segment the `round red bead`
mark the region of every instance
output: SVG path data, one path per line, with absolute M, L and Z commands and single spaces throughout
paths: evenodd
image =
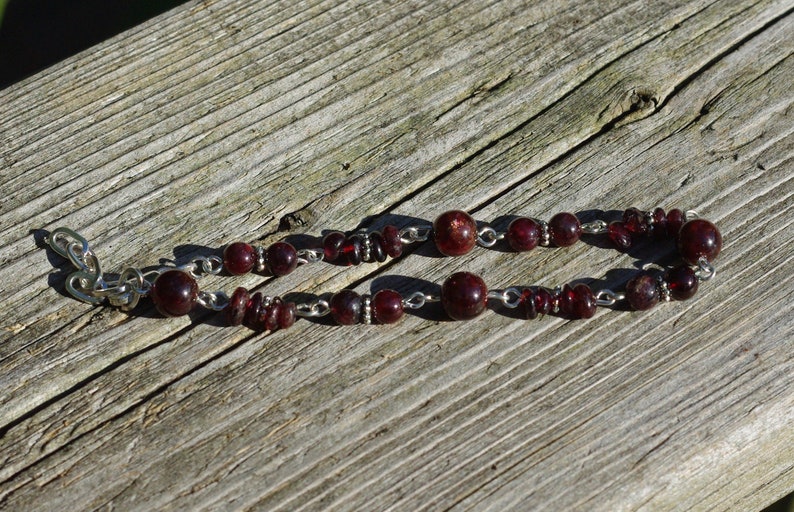
M 223 254 L 223 265 L 230 274 L 237 275 L 241 275 L 251 271 L 256 263 L 256 252 L 252 246 L 243 242 L 235 242 L 226 247 Z
M 386 254 L 390 257 L 395 258 L 399 257 L 402 253 L 403 247 L 398 228 L 392 225 L 388 225 L 383 228 L 382 233 L 384 240 Z
M 488 289 L 481 277 L 468 272 L 459 272 L 452 275 L 443 283 L 441 293 L 441 302 L 444 309 L 449 316 L 456 320 L 464 320 L 474 318 L 484 311 L 486 307 Z
M 397 292 L 393 290 L 385 289 L 375 293 L 372 298 L 372 310 L 373 316 L 378 323 L 385 324 L 395 323 L 403 316 L 404 308 L 401 295 Z
M 359 294 L 352 290 L 342 290 L 332 296 L 329 304 L 331 315 L 335 322 L 341 325 L 351 325 L 355 324 L 359 321 L 361 314 L 361 298 Z
M 578 241 L 582 233 L 581 224 L 577 217 L 570 213 L 562 212 L 553 216 L 548 223 L 550 238 L 553 243 L 559 247 L 565 247 L 570 246 Z
M 327 234 L 323 239 L 324 259 L 329 262 L 333 262 L 338 259 L 342 246 L 346 239 L 345 233 L 335 231 Z
M 513 250 L 521 252 L 524 251 L 529 251 L 537 247 L 541 237 L 541 226 L 536 220 L 524 217 L 519 217 L 511 222 L 508 227 L 506 235 L 506 239 Z
M 298 263 L 296 250 L 291 244 L 282 241 L 274 243 L 267 248 L 266 255 L 266 259 L 268 268 L 271 273 L 276 276 L 284 276 L 294 271 Z
M 632 279 L 627 283 L 626 290 L 626 298 L 631 306 L 635 310 L 646 310 L 651 308 L 657 304 L 660 296 L 659 289 L 656 281 L 652 276 L 643 274 Z
M 564 285 L 563 289 L 560 295 L 560 308 L 562 312 L 574 318 L 579 318 L 583 319 L 590 318 L 596 313 L 596 298 L 588 285 L 581 283 L 571 287 L 568 284 Z
M 225 317 L 229 326 L 237 326 L 242 324 L 246 309 L 247 304 L 250 299 L 248 291 L 242 287 L 238 287 L 233 293 L 224 311 Z
M 690 266 L 679 266 L 668 271 L 665 275 L 664 279 L 667 284 L 672 298 L 676 300 L 685 300 L 691 298 L 697 291 L 699 283 L 695 272 Z
M 347 265 L 359 265 L 362 261 L 362 243 L 361 238 L 357 235 L 353 235 L 346 238 L 343 244 L 340 252 L 340 256 L 343 256 Z
M 199 289 L 195 279 L 186 272 L 174 269 L 165 271 L 156 278 L 152 286 L 150 293 L 151 298 L 160 313 L 165 316 L 180 316 L 188 313 L 193 307 L 197 300 Z
M 697 265 L 700 258 L 705 258 L 709 261 L 713 261 L 720 252 L 722 245 L 722 238 L 720 233 L 714 224 L 704 219 L 695 219 L 685 223 L 681 228 L 678 239 L 678 246 L 679 252 L 684 260 L 691 265 Z
M 437 248 L 443 254 L 449 256 L 459 256 L 468 253 L 476 244 L 477 229 L 475 220 L 467 213 L 459 210 L 453 210 L 441 214 L 435 221 L 433 225 L 434 237 Z

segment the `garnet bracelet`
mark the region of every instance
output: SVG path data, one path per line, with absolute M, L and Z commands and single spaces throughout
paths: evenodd
M 487 226 L 478 229 L 475 220 L 467 212 L 456 210 L 443 213 L 430 225 L 404 227 L 386 226 L 381 231 L 359 232 L 349 235 L 335 231 L 323 237 L 321 247 L 300 249 L 285 241 L 278 241 L 265 248 L 237 241 L 225 247 L 222 256 L 196 257 L 186 265 L 165 267 L 147 271 L 134 267 L 126 268 L 114 279 L 104 275 L 99 261 L 83 237 L 68 228 L 57 228 L 46 238 L 52 249 L 70 261 L 76 268 L 66 279 L 66 290 L 77 299 L 96 305 L 107 303 L 125 310 L 134 309 L 141 297 L 150 297 L 159 312 L 165 316 L 186 315 L 196 305 L 223 312 L 229 326 L 242 325 L 262 332 L 290 327 L 298 317 L 317 317 L 330 315 L 337 324 L 374 323 L 386 324 L 398 321 L 407 309 L 419 309 L 429 302 L 439 301 L 449 318 L 460 320 L 474 318 L 484 311 L 489 301 L 499 302 L 528 319 L 551 313 L 560 314 L 568 318 L 591 318 L 599 306 L 612 306 L 625 299 L 633 310 L 650 309 L 660 301 L 685 300 L 695 295 L 699 282 L 711 279 L 716 274 L 712 262 L 722 248 L 722 237 L 715 225 L 691 212 L 674 209 L 666 213 L 659 207 L 648 213 L 630 207 L 623 212 L 622 219 L 608 223 L 602 219 L 582 224 L 574 214 L 564 212 L 555 215 L 547 222 L 525 217 L 514 218 L 504 233 Z M 289 274 L 299 266 L 323 261 L 346 265 L 383 261 L 401 256 L 404 245 L 433 239 L 440 254 L 451 257 L 466 254 L 476 246 L 491 247 L 504 240 L 514 252 L 525 252 L 540 246 L 568 247 L 579 240 L 582 234 L 606 235 L 619 250 L 626 251 L 642 238 L 674 240 L 684 264 L 669 269 L 659 277 L 643 272 L 627 281 L 624 293 L 603 289 L 594 292 L 587 284 L 564 285 L 556 288 L 516 287 L 489 291 L 481 277 L 468 272 L 457 272 L 445 280 L 438 296 L 417 291 L 405 296 L 388 288 L 369 295 L 346 289 L 333 294 L 328 301 L 319 297 L 309 302 L 297 303 L 238 288 L 229 296 L 223 292 L 200 291 L 197 280 L 202 274 L 221 274 L 239 275 L 253 271 L 278 276 Z

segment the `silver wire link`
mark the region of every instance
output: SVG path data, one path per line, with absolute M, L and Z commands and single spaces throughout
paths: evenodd
M 416 291 L 404 298 L 402 302 L 404 307 L 410 309 L 419 309 L 427 303 L 440 301 L 440 297 L 424 293 L 420 291 Z
M 595 293 L 597 306 L 613 306 L 617 302 L 625 299 L 625 294 L 620 292 L 615 292 L 611 290 L 607 289 L 602 289 Z
M 503 239 L 505 237 L 505 233 L 500 233 L 496 231 L 496 230 L 489 226 L 485 226 L 477 232 L 477 244 L 483 247 L 489 248 L 495 245 L 498 241 Z
M 603 220 L 599 219 L 591 222 L 585 223 L 581 225 L 582 232 L 588 234 L 603 234 L 608 232 L 608 224 Z
M 229 304 L 229 298 L 223 291 L 208 292 L 200 291 L 196 302 L 203 307 L 215 311 L 221 311 Z
M 324 249 L 320 248 L 312 248 L 310 249 L 301 249 L 297 251 L 297 260 L 299 264 L 307 264 L 316 263 L 322 261 L 324 257 Z
M 710 263 L 706 257 L 701 257 L 698 261 L 697 269 L 694 273 L 699 281 L 707 281 L 713 278 L 716 274 L 716 268 Z
M 428 225 L 423 225 L 419 226 L 411 226 L 404 228 L 399 231 L 399 236 L 402 243 L 406 243 L 423 242 L 427 240 L 432 232 L 432 226 Z
M 296 304 L 297 316 L 304 317 L 321 317 L 330 314 L 330 306 L 328 302 L 322 299 L 317 299 L 307 303 L 302 303 Z
M 699 213 L 695 210 L 687 210 L 684 214 L 684 221 L 686 222 L 695 219 L 699 218 Z
M 521 290 L 515 287 L 511 287 L 501 291 L 497 290 L 488 291 L 487 300 L 498 300 L 506 307 L 512 309 L 516 308 L 521 304 L 522 294 Z
M 186 272 L 195 278 L 201 277 L 201 274 L 217 275 L 222 271 L 223 265 L 223 260 L 217 256 L 210 256 L 208 257 L 200 256 L 195 258 L 186 264 L 175 268 Z

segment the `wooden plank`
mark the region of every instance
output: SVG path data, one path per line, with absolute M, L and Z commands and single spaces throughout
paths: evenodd
M 546 3 L 496 2 L 302 2 L 290 4 L 216 1 L 185 6 L 0 93 L 0 145 L 7 191 L 0 213 L 0 308 L 5 311 L 0 332 L 2 503 L 8 509 L 88 508 L 435 509 L 755 509 L 794 489 L 792 442 L 791 263 L 792 73 L 792 2 Z M 438 309 L 407 318 L 397 326 L 338 327 L 307 321 L 269 336 L 220 326 L 209 314 L 163 321 L 146 305 L 131 315 L 79 303 L 61 295 L 68 265 L 41 247 L 44 231 L 66 223 L 89 237 L 108 270 L 170 258 L 183 262 L 234 239 L 272 241 L 286 235 L 428 221 L 445 208 L 465 207 L 485 221 L 513 212 L 547 218 L 557 211 L 613 210 L 631 206 L 693 207 L 719 224 L 727 241 L 716 278 L 691 302 L 666 305 L 648 313 L 602 312 L 587 323 L 548 318 L 530 324 L 492 312 L 470 323 L 438 322 Z M 284 278 L 206 278 L 202 288 L 257 287 L 271 294 L 389 287 L 430 290 L 456 269 L 477 271 L 494 287 L 533 284 L 553 286 L 576 278 L 619 289 L 636 266 L 655 258 L 652 248 L 623 255 L 588 244 L 521 255 L 482 249 L 459 259 L 437 259 L 426 243 L 396 262 L 345 269 L 318 263 Z

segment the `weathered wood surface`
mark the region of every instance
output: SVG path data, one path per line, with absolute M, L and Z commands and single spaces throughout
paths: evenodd
M 588 2 L 364 1 L 263 2 L 220 0 L 185 5 L 0 93 L 0 150 L 4 196 L 0 213 L 0 433 L 0 507 L 7 510 L 206 509 L 750 510 L 760 508 L 794 489 L 794 372 L 792 302 L 794 238 L 792 102 L 794 7 L 793 1 Z M 466 208 L 485 221 L 513 212 L 546 218 L 558 211 L 616 210 L 628 206 L 693 208 L 720 225 L 726 242 L 715 280 L 704 284 L 695 299 L 642 313 L 600 311 L 592 321 L 518 320 L 491 311 L 468 323 L 440 322 L 435 308 L 391 326 L 336 327 L 309 320 L 268 336 L 219 325 L 210 314 L 163 320 L 146 305 L 131 314 L 88 306 L 63 295 L 67 264 L 43 246 L 46 231 L 67 224 L 88 237 L 107 270 L 205 254 L 232 240 L 260 240 L 264 243 L 290 235 L 428 221 L 446 208 Z M 454 270 L 477 271 L 494 287 L 535 284 L 552 286 L 583 277 L 596 286 L 618 287 L 660 250 L 646 247 L 627 256 L 583 242 L 569 249 L 539 249 L 528 256 L 481 248 L 462 258 L 436 258 L 428 243 L 398 261 L 346 269 L 318 263 L 276 280 L 258 276 L 204 278 L 204 289 L 250 286 L 271 294 L 393 287 L 430 290 Z

